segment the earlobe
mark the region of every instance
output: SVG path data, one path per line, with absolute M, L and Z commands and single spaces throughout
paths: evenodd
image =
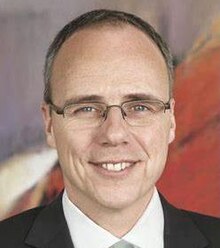
M 49 106 L 46 103 L 42 103 L 41 108 L 42 115 L 43 117 L 44 125 L 44 129 L 46 136 L 47 143 L 50 147 L 55 148 L 56 148 L 55 138 L 54 135 L 53 128 L 52 119 Z
M 173 142 L 175 138 L 175 131 L 171 129 L 169 135 L 169 144 Z
M 171 109 L 170 116 L 171 114 L 170 119 L 170 124 L 169 139 L 169 144 L 172 143 L 175 138 L 176 124 L 176 122 L 174 112 L 175 100 L 172 98 L 170 101 Z

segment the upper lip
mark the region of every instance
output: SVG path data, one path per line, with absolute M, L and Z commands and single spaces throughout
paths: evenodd
M 125 160 L 121 159 L 119 160 L 110 160 L 96 161 L 90 161 L 90 163 L 95 164 L 108 164 L 112 163 L 110 164 L 125 163 L 132 163 L 130 164 L 138 162 L 138 160 L 133 160 L 123 159 Z

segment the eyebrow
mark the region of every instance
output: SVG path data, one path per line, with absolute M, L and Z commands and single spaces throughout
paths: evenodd
M 80 96 L 76 96 L 69 99 L 65 101 L 65 102 L 64 106 L 71 105 L 69 104 L 74 104 L 86 102 L 97 102 L 95 101 L 99 102 L 104 101 L 104 97 L 97 95 L 78 95 Z
M 159 100 L 158 97 L 155 96 L 151 94 L 139 93 L 133 93 L 131 94 L 130 94 L 123 96 L 123 100 L 127 101 L 132 100 L 130 101 L 135 100 Z
M 65 102 L 64 106 L 71 105 L 69 104 L 74 104 L 86 102 L 105 102 L 105 98 L 103 96 L 97 95 L 80 95 L 71 98 L 65 101 Z M 129 94 L 122 97 L 123 101 L 136 100 L 157 100 L 159 99 L 155 96 L 151 94 L 137 93 L 131 93 L 133 94 Z

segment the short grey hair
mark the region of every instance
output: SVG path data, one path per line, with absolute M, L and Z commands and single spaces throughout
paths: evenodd
M 99 9 L 88 12 L 74 19 L 62 28 L 59 33 L 58 33 L 49 47 L 46 57 L 44 69 L 44 100 L 47 104 L 51 102 L 51 77 L 53 65 L 55 58 L 64 42 L 71 36 L 76 32 L 84 28 L 85 28 L 97 25 L 120 25 L 127 24 L 132 25 L 146 34 L 156 45 L 159 49 L 165 61 L 167 67 L 169 80 L 169 92 L 170 98 L 172 97 L 173 87 L 173 60 L 172 55 L 166 43 L 150 24 L 138 17 L 132 14 L 119 11 L 103 9 Z

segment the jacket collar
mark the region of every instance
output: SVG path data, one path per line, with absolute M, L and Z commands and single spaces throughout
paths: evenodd
M 62 192 L 56 200 L 42 210 L 39 214 L 35 220 L 31 229 L 26 238 L 25 243 L 34 247 L 39 248 L 58 248 L 62 247 L 69 248 L 74 248 L 71 239 L 66 221 L 64 215 L 62 205 Z M 193 247 L 202 248 L 209 247 L 207 239 L 204 236 L 199 230 L 198 228 L 185 212 L 177 209 L 168 203 L 160 193 L 160 197 L 164 213 L 164 248 L 186 248 L 195 248 Z
M 46 207 L 39 213 L 32 226 L 25 240 L 25 243 L 34 247 L 39 248 L 58 248 L 62 247 L 69 248 L 74 248 L 65 219 L 62 206 L 62 192 L 56 200 Z
M 161 194 L 160 193 L 160 198 L 161 200 L 164 213 L 164 248 L 186 248 L 184 247 L 191 248 L 202 248 L 209 247 L 209 243 L 208 241 L 200 231 L 196 225 L 188 215 L 187 212 L 177 209 L 173 206 L 169 204 Z

